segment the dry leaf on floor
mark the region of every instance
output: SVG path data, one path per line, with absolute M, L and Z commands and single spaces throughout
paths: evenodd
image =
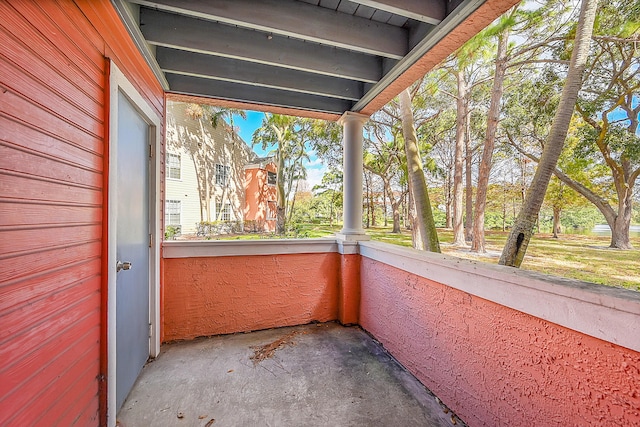
M 294 331 L 276 340 L 271 343 L 261 346 L 250 347 L 254 350 L 254 355 L 250 357 L 254 364 L 255 365 L 264 360 L 273 357 L 276 351 L 287 345 L 293 346 L 297 344 L 293 340 L 293 336 L 302 333 L 298 331 Z

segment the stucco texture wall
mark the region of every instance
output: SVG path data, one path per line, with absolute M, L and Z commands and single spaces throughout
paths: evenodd
M 328 321 L 337 319 L 340 263 L 340 255 L 336 253 L 271 255 L 164 259 L 164 340 L 168 341 L 205 336 L 303 324 L 313 321 Z
M 635 352 L 559 326 L 367 258 L 362 258 L 360 324 L 371 333 L 408 369 L 471 426 L 577 426 L 592 425 L 607 426 L 640 425 L 640 354 Z
M 253 225 L 259 230 L 267 232 L 274 232 L 276 228 L 275 212 L 269 212 L 269 201 L 275 206 L 277 202 L 276 185 L 268 185 L 268 172 L 277 173 L 277 168 L 274 162 L 270 162 L 265 165 L 257 165 L 245 168 L 245 198 L 246 202 L 244 212 L 245 226 L 251 229 L 250 221 L 255 221 Z

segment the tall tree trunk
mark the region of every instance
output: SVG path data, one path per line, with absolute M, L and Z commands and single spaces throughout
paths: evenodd
M 625 249 L 633 249 L 630 239 L 630 226 L 632 215 L 633 192 L 632 187 L 627 189 L 627 191 L 619 202 L 618 211 L 613 224 L 609 224 L 612 232 L 610 246 L 612 248 Z
M 404 194 L 402 205 L 403 205 L 403 217 L 404 227 L 407 229 L 411 229 L 412 225 L 411 223 L 412 219 L 411 215 L 411 210 L 413 206 L 413 202 L 410 189 L 409 191 L 409 180 L 407 183 L 407 188 Z
M 197 161 L 196 157 L 194 153 L 190 153 L 191 160 L 194 166 L 196 177 L 196 181 L 199 198 L 200 214 L 200 221 L 203 222 L 204 220 L 204 212 L 203 199 L 204 195 L 202 185 L 200 173 L 199 169 L 197 165 Z
M 562 209 L 558 206 L 554 206 L 553 209 L 553 238 L 558 238 L 560 233 L 561 233 L 561 213 Z
M 445 185 L 444 192 L 445 196 L 444 215 L 445 217 L 444 222 L 445 220 L 444 227 L 449 229 L 453 223 L 453 216 L 451 210 L 451 182 L 447 181 Z
M 554 117 L 552 126 L 545 143 L 540 161 L 530 187 L 527 192 L 524 204 L 516 220 L 503 250 L 499 263 L 505 265 L 519 267 L 524 259 L 546 191 L 550 179 L 556 168 L 557 162 L 562 150 L 576 102 L 579 91 L 582 85 L 582 79 L 588 54 L 593 28 L 597 6 L 597 0 L 583 0 L 582 2 L 573 51 L 559 105 Z
M 369 200 L 371 215 L 371 226 L 374 227 L 376 226 L 375 202 L 375 195 L 373 189 L 373 177 L 371 177 L 370 180 L 371 187 Z
M 416 220 L 413 228 L 418 229 L 415 233 L 418 233 L 419 240 L 413 242 L 414 247 L 433 252 L 440 252 L 440 248 L 431 207 L 421 158 L 419 153 L 409 90 L 406 89 L 399 94 L 399 100 L 402 124 L 410 186 L 410 192 L 412 193 L 416 211 Z
M 467 113 L 467 88 L 464 73 L 461 69 L 456 72 L 457 88 L 457 105 L 456 136 L 454 162 L 453 198 L 453 246 L 466 246 L 463 223 L 463 160 L 466 119 Z
M 411 195 L 414 191 L 412 189 L 413 185 L 410 180 L 408 183 L 409 193 L 408 211 L 409 229 L 411 230 L 412 240 L 412 245 L 414 249 L 425 250 L 424 240 L 423 239 L 424 233 L 421 233 L 421 229 L 418 223 L 418 217 L 417 213 L 416 206 Z
M 503 194 L 502 215 L 502 232 L 506 231 L 506 225 L 507 205 L 507 188 L 505 184 L 503 187 Z
M 400 219 L 400 210 L 401 198 L 396 199 L 393 195 L 393 193 L 389 179 L 382 178 L 385 192 L 388 196 L 391 205 L 392 211 L 393 227 L 392 232 L 397 234 L 401 233 Z
M 208 145 L 206 140 L 206 136 L 203 123 L 203 117 L 199 117 L 198 121 L 201 134 L 201 142 L 197 145 L 203 147 L 204 153 L 202 154 L 203 160 L 199 173 L 200 173 L 199 178 L 201 178 L 203 182 L 203 186 L 200 186 L 201 191 L 201 201 L 200 205 L 201 211 L 201 221 L 211 222 L 211 199 L 210 178 L 211 174 L 208 173 L 208 169 L 211 165 L 208 164 L 207 153 L 207 149 Z M 200 147 L 197 152 L 200 154 Z
M 445 197 L 445 228 L 450 229 L 452 228 L 452 209 L 451 192 L 451 188 L 450 171 L 447 172 L 447 177 L 444 184 L 443 188 L 443 192 Z
M 467 106 L 467 111 L 465 127 L 465 208 L 465 222 L 464 226 L 465 230 L 465 241 L 472 242 L 473 238 L 473 193 L 472 170 L 472 166 L 473 154 L 471 148 L 470 121 L 470 113 Z
M 203 191 L 203 202 L 201 206 L 206 213 L 206 221 L 211 223 L 211 176 L 215 177 L 215 173 L 209 173 L 209 167 L 216 167 L 213 165 L 208 164 L 207 159 L 208 158 L 207 153 L 208 148 L 207 139 L 204 128 L 203 117 L 200 117 L 198 120 L 201 133 L 201 142 L 204 152 L 203 156 L 205 160 L 201 168 L 202 176 L 204 182 Z
M 507 26 L 498 36 L 498 42 L 496 60 L 496 65 L 489 111 L 488 113 L 487 126 L 481 161 L 479 169 L 475 207 L 473 237 L 471 251 L 482 253 L 486 252 L 485 243 L 484 225 L 487 192 L 492 163 L 492 158 L 495 145 L 496 135 L 499 123 L 500 107 L 503 91 L 504 81 L 507 64 L 507 53 L 509 34 L 509 30 Z
M 387 207 L 387 195 L 386 186 L 383 190 L 383 209 L 384 215 L 383 213 L 384 226 L 386 227 L 388 226 Z
M 280 147 L 283 144 L 279 144 L 277 154 L 278 167 L 277 174 L 277 183 L 276 187 L 277 195 L 276 233 L 283 235 L 286 231 L 286 205 L 284 168 L 285 167 L 283 154 Z
M 297 178 L 296 182 L 294 194 L 289 209 L 287 221 L 289 223 L 291 223 L 294 211 L 299 185 L 300 180 L 298 179 Z
M 364 199 L 364 206 L 365 208 L 364 213 L 365 215 L 364 228 L 369 228 L 370 226 L 369 217 L 370 219 L 369 210 L 369 185 L 368 180 L 369 176 L 365 171 L 363 174 L 364 184 L 365 188 Z

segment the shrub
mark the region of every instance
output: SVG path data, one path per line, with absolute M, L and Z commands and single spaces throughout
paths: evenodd
M 165 229 L 165 240 L 174 240 L 177 235 L 178 237 L 181 233 L 181 228 L 180 226 L 176 226 L 168 225 Z
M 204 221 L 196 224 L 197 232 L 196 230 L 196 235 L 200 237 L 204 236 L 208 237 L 216 235 L 225 234 L 239 233 L 244 230 L 243 221 Z

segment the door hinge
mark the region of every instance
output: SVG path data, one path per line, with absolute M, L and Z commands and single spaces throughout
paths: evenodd
M 152 325 L 153 324 L 149 323 L 148 336 L 150 339 L 152 336 Z
M 153 235 L 151 232 L 149 235 L 149 247 L 152 248 L 153 246 Z
M 153 144 L 149 144 L 149 158 L 153 158 L 154 155 Z

